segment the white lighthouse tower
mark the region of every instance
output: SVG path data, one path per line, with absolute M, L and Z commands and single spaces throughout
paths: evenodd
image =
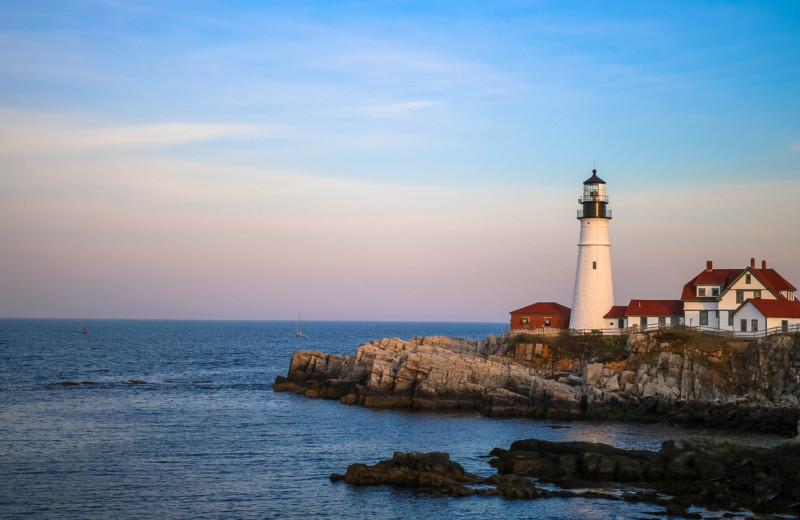
M 605 323 L 604 316 L 614 304 L 610 256 L 610 246 L 608 228 L 611 212 L 607 207 L 606 183 L 598 177 L 595 168 L 592 176 L 583 183 L 583 194 L 579 201 L 582 207 L 577 216 L 580 223 L 580 232 L 579 249 L 573 299 L 569 327 L 573 329 L 603 329 Z

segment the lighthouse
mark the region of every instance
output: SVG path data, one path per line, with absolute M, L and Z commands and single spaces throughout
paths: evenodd
M 610 247 L 608 225 L 611 218 L 611 211 L 608 207 L 608 197 L 606 193 L 606 182 L 597 176 L 597 171 L 593 168 L 592 176 L 583 183 L 583 194 L 579 199 L 582 209 L 578 210 L 577 217 L 580 223 L 580 234 L 577 266 L 569 328 L 581 330 L 604 329 L 604 316 L 613 306 L 613 290 L 610 257 Z

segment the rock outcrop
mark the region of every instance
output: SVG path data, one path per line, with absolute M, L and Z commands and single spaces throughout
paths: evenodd
M 587 497 L 650 503 L 665 506 L 668 514 L 676 516 L 698 516 L 685 512 L 692 506 L 731 511 L 747 510 L 762 513 L 793 515 L 800 513 L 800 444 L 789 442 L 774 448 L 760 448 L 696 438 L 689 441 L 665 441 L 658 452 L 620 449 L 608 445 L 585 442 L 551 442 L 535 439 L 515 441 L 508 450 L 494 448 L 490 464 L 497 468 L 497 474 L 484 478 L 465 472 L 460 464 L 450 461 L 448 453 L 395 452 L 394 457 L 371 466 L 360 463 L 351 464 L 344 475 L 332 474 L 331 481 L 344 481 L 353 485 L 390 485 L 400 487 L 425 488 L 437 493 L 458 497 L 474 495 L 497 495 L 512 499 L 538 499 L 556 497 Z M 542 488 L 537 483 L 553 483 L 561 489 Z M 589 488 L 594 491 L 572 491 Z
M 278 377 L 273 387 L 275 391 L 294 391 L 310 397 L 335 398 L 344 403 L 371 407 L 429 409 L 474 409 L 495 417 L 514 416 L 549 417 L 561 419 L 579 418 L 582 389 L 538 376 L 536 370 L 517 363 L 500 353 L 501 345 L 495 337 L 484 340 L 469 340 L 436 336 L 403 341 L 397 338 L 387 338 L 358 346 L 355 356 L 325 354 L 315 351 L 302 351 L 294 354 L 287 377 Z
M 496 449 L 491 453 L 496 456 L 490 463 L 497 468 L 499 474 L 534 478 L 541 482 L 551 482 L 565 488 L 588 487 L 601 483 L 634 484 L 673 497 L 671 502 L 685 508 L 692 505 L 721 509 L 742 509 L 760 512 L 800 514 L 800 445 L 790 442 L 768 449 L 698 438 L 687 441 L 665 441 L 658 452 L 619 449 L 607 445 L 581 442 L 558 443 L 532 439 L 513 442 L 509 450 Z
M 410 339 L 386 338 L 359 345 L 354 355 L 336 355 L 313 351 L 301 351 L 294 354 L 286 377 L 277 377 L 273 389 L 371 407 L 426 409 L 473 409 L 492 417 L 528 417 L 557 419 L 600 419 L 679 423 L 687 425 L 744 429 L 793 435 L 800 415 L 800 340 L 791 334 L 748 342 L 736 342 L 686 331 L 670 329 L 652 334 L 633 334 L 627 337 L 563 336 L 553 338 L 533 337 L 527 343 L 519 338 L 474 340 L 437 336 Z
M 415 452 L 406 453 L 400 452 L 395 452 L 392 459 L 382 461 L 372 466 L 360 463 L 351 464 L 344 475 L 338 474 L 331 474 L 331 481 L 343 480 L 352 485 L 391 485 L 401 487 L 439 487 L 479 483 L 483 481 L 480 477 L 466 472 L 460 464 L 450 461 L 449 453 L 439 452 L 429 452 L 425 453 Z

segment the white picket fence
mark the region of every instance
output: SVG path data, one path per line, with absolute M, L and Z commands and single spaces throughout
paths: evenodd
M 727 337 L 733 339 L 751 339 L 762 338 L 780 334 L 795 334 L 800 333 L 800 324 L 792 324 L 785 327 L 781 326 L 759 331 L 732 331 L 712 328 L 707 326 L 665 325 L 654 324 L 643 328 L 638 326 L 623 328 L 615 328 L 586 330 L 568 329 L 574 334 L 586 334 L 621 335 L 643 332 L 648 332 L 672 328 L 688 328 L 706 334 Z M 503 332 L 501 337 L 506 338 L 522 334 L 552 336 L 560 334 L 563 329 L 548 327 L 533 329 L 509 329 Z

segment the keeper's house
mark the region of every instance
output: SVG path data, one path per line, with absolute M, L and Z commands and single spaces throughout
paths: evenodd
M 684 308 L 684 320 L 687 325 L 738 332 L 756 332 L 777 327 L 785 329 L 800 324 L 800 301 L 795 299 L 796 288 L 773 269 L 766 266 L 766 262 L 762 260 L 760 268 L 756 268 L 755 259 L 751 259 L 749 266 L 743 269 L 722 269 L 714 268 L 712 262 L 708 260 L 706 269 L 685 284 L 681 297 Z

